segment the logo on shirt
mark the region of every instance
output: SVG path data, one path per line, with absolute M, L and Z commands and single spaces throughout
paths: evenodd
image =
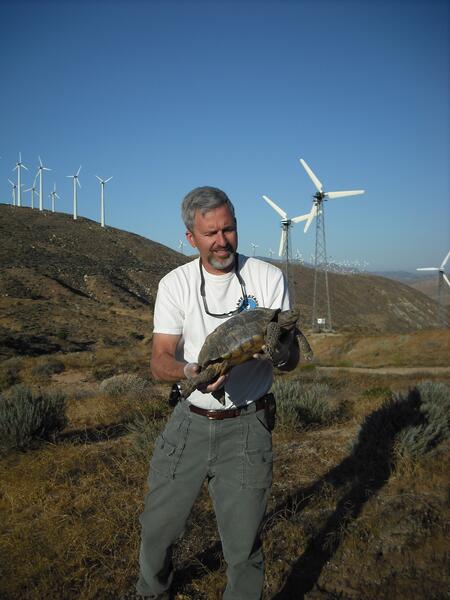
M 251 295 L 251 294 L 247 296 L 247 306 L 244 308 L 243 306 L 244 298 L 241 296 L 237 302 L 236 305 L 237 309 L 246 310 L 252 310 L 258 307 L 259 305 L 257 298 L 253 295 Z

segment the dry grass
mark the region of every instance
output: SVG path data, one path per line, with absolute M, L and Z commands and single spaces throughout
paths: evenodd
M 395 446 L 389 443 L 384 453 L 376 453 L 373 439 L 354 444 L 364 418 L 379 411 L 390 391 L 406 390 L 418 381 L 387 377 L 336 375 L 321 379 L 313 369 L 302 374 L 304 381 L 327 384 L 335 406 L 349 400 L 354 408 L 347 420 L 298 432 L 284 428 L 274 433 L 275 477 L 268 513 L 263 528 L 263 543 L 267 561 L 265 599 L 394 598 L 423 599 L 443 597 L 446 584 L 445 561 L 446 494 L 448 459 L 444 446 L 418 460 L 392 456 Z M 149 403 L 143 405 L 135 399 L 117 401 L 92 390 L 98 389 L 98 381 L 89 393 L 79 398 L 76 383 L 68 403 L 69 428 L 57 444 L 44 444 L 30 452 L 13 452 L 0 460 L 1 496 L 0 561 L 3 565 L 0 596 L 6 600 L 41 600 L 45 598 L 117 600 L 136 580 L 139 537 L 138 516 L 142 509 L 152 437 L 138 439 L 139 426 L 131 433 L 125 425 L 139 422 L 139 416 L 160 423 L 166 409 L 161 394 L 168 390 L 155 388 Z M 177 600 L 219 600 L 226 576 L 211 504 L 205 487 L 195 505 L 186 534 L 177 548 L 175 586 Z M 82 430 L 103 432 L 97 436 L 71 435 Z M 92 371 L 92 364 L 83 360 L 82 377 Z M 109 354 L 104 361 L 114 361 Z

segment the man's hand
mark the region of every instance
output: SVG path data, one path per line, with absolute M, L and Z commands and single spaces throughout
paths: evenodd
M 221 375 L 213 382 L 207 385 L 202 385 L 197 388 L 203 393 L 212 393 L 220 389 L 225 383 L 227 375 Z M 192 378 L 200 372 L 200 366 L 196 363 L 187 363 L 184 367 L 184 373 L 187 378 Z

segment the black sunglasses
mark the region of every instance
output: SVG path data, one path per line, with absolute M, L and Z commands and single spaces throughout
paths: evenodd
M 235 253 L 235 257 L 234 270 L 239 282 L 241 286 L 243 301 L 241 305 L 235 310 L 220 314 L 217 314 L 209 312 L 206 300 L 205 287 L 205 282 L 201 260 L 199 257 L 199 262 L 200 274 L 201 280 L 200 291 L 202 298 L 205 311 L 207 315 L 217 318 L 226 318 L 238 314 L 247 308 L 249 303 L 244 280 L 242 278 L 239 272 L 238 261 L 238 253 Z

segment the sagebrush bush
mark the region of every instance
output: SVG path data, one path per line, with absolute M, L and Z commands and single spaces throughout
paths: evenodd
M 7 388 L 20 382 L 21 378 L 20 374 L 22 366 L 22 360 L 14 358 L 9 359 L 4 361 L 0 366 L 0 391 L 7 389 Z
M 418 410 L 420 414 L 420 422 L 409 426 L 400 431 L 397 440 L 397 450 L 400 456 L 408 455 L 413 458 L 417 458 L 425 454 L 450 435 L 450 393 L 447 387 L 441 383 L 427 381 L 420 384 L 408 393 L 411 395 L 418 394 L 419 398 Z
M 289 428 L 293 428 L 311 424 L 324 424 L 333 419 L 333 412 L 329 402 L 329 387 L 324 384 L 316 383 L 305 385 L 297 381 L 293 381 L 278 379 L 274 383 L 271 390 L 275 396 L 277 405 L 277 422 L 280 427 Z
M 132 422 L 127 424 L 127 430 L 133 434 L 131 440 L 132 448 L 134 452 L 147 456 L 151 446 L 164 427 L 168 415 L 170 411 L 168 404 L 162 400 L 156 400 L 152 399 L 149 403 L 144 406 L 135 416 Z
M 35 390 L 20 384 L 10 388 L 7 392 L 0 395 L 0 445 L 3 449 L 26 448 L 34 438 L 48 439 L 50 435 L 64 428 L 67 424 L 66 409 L 66 398 L 60 391 L 49 391 Z
M 31 372 L 32 376 L 39 378 L 47 378 L 54 374 L 60 373 L 64 371 L 65 369 L 64 363 L 60 360 L 54 357 L 40 359 L 38 363 L 32 367 Z
M 140 401 L 148 400 L 151 393 L 152 385 L 149 381 L 134 374 L 125 373 L 123 374 L 116 375 L 104 380 L 100 385 L 101 392 L 109 397 L 117 399 L 123 397 L 131 398 Z

